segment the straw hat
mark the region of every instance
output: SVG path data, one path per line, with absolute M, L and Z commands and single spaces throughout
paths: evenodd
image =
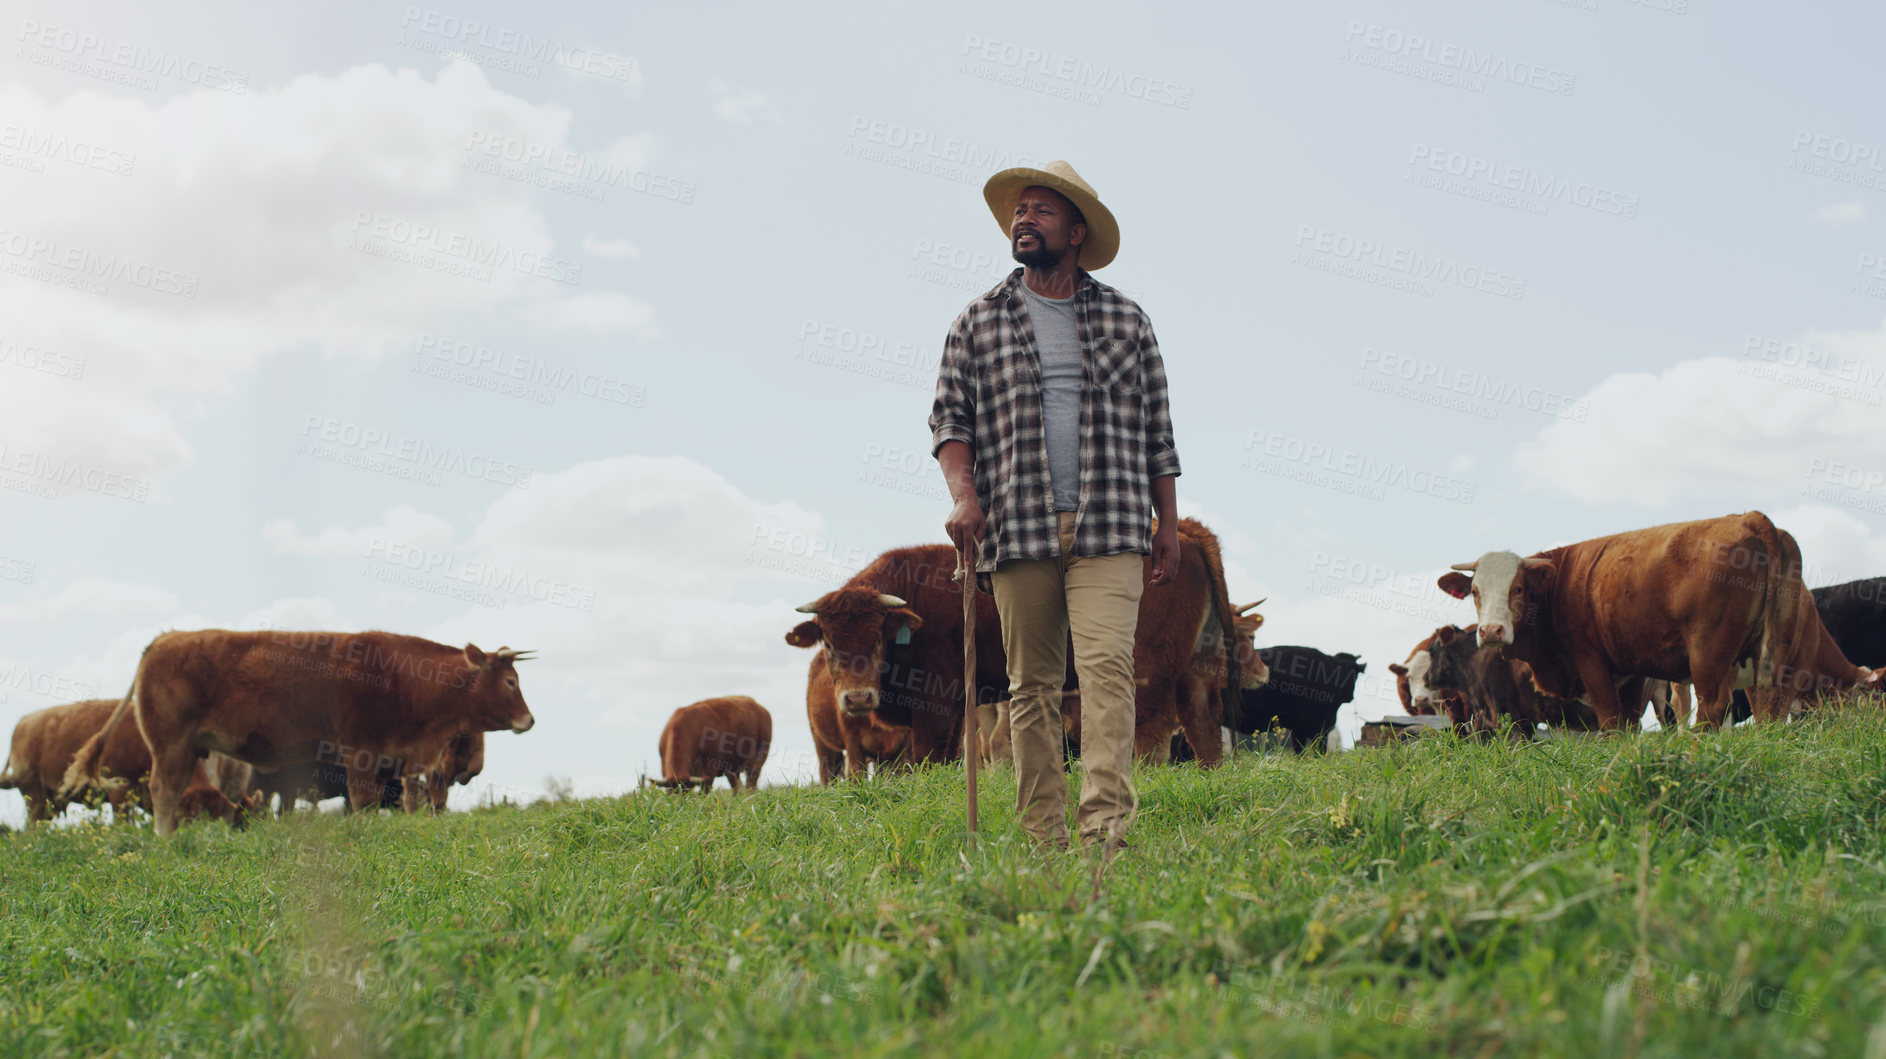
M 1015 207 L 1023 190 L 1031 186 L 1045 186 L 1067 197 L 1083 213 L 1087 230 L 1086 238 L 1080 246 L 1079 267 L 1089 272 L 1104 267 L 1116 257 L 1119 244 L 1119 230 L 1115 219 L 1088 183 L 1065 161 L 1052 161 L 1040 169 L 1027 167 L 1007 169 L 992 176 L 984 186 L 984 196 L 1006 238 L 1013 222 Z

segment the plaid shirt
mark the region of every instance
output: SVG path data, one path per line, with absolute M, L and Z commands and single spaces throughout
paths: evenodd
M 933 455 L 948 440 L 962 441 L 972 449 L 975 490 L 988 522 L 976 569 L 985 573 L 1004 560 L 1053 558 L 1058 552 L 1058 520 L 1053 509 L 1035 337 L 1020 288 L 1022 269 L 1016 268 L 1004 282 L 966 307 L 950 328 L 941 357 L 937 390 L 930 419 Z M 1075 294 L 1077 327 L 1083 352 L 1079 445 L 1080 478 L 1074 556 L 1151 552 L 1152 478 L 1181 473 L 1168 412 L 1164 367 L 1150 322 L 1137 303 L 1081 271 Z

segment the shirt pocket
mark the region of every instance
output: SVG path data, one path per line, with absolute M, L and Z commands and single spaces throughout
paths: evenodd
M 1095 344 L 1092 377 L 1096 388 L 1111 393 L 1137 392 L 1140 388 L 1140 365 L 1136 340 L 1120 338 L 1103 338 Z

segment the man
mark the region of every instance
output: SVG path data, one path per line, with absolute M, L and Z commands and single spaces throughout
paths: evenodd
M 930 424 L 934 449 L 954 501 L 945 529 L 959 549 L 978 545 L 976 571 L 990 574 L 1008 662 L 1011 702 L 1010 730 L 1020 825 L 1039 845 L 1067 847 L 1061 706 L 1070 631 L 1082 697 L 1082 785 L 1077 821 L 1082 844 L 1102 841 L 1109 853 L 1122 847 L 1138 806 L 1130 778 L 1135 710 L 1134 649 L 1138 604 L 1145 585 L 1142 555 L 1151 553 L 1154 585 L 1171 581 L 1179 556 L 1174 478 L 1181 472 L 1169 419 L 1163 365 L 1150 322 L 1134 301 L 1088 275 L 1113 260 L 1119 242 L 1118 224 L 1090 186 L 1065 162 L 1002 171 L 988 181 L 983 193 L 1022 267 L 959 314 L 946 339 Z

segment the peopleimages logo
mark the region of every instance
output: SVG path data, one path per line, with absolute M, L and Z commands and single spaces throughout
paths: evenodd
M 1572 95 L 1576 81 L 1575 75 L 1554 68 L 1484 51 L 1350 18 L 1344 36 L 1344 43 L 1393 58 L 1420 62 L 1473 77 L 1506 82 L 1555 94 Z M 1344 58 L 1356 58 L 1345 51 Z
M 1639 197 L 1587 182 L 1578 182 L 1531 168 L 1495 161 L 1482 156 L 1446 149 L 1423 143 L 1413 143 L 1409 158 L 1410 169 L 1417 173 L 1422 170 L 1461 179 L 1471 184 L 1484 184 L 1491 188 L 1631 219 L 1638 215 Z
M 463 46 L 473 46 L 516 58 L 558 66 L 573 72 L 587 73 L 613 80 L 630 81 L 636 75 L 637 65 L 634 59 L 593 48 L 572 47 L 553 40 L 444 13 L 435 9 L 407 6 L 400 24 L 402 29 L 420 33 Z
M 1111 64 L 1097 64 L 1072 56 L 968 34 L 961 52 L 965 57 L 1007 67 L 1020 74 L 1037 74 L 1066 84 L 1067 91 L 1053 93 L 1087 103 L 1092 90 L 1120 93 L 1131 98 L 1189 110 L 1193 87 L 1129 72 Z
M 1449 257 L 1431 255 L 1307 224 L 1299 225 L 1295 245 L 1302 250 L 1400 274 L 1413 282 L 1438 282 L 1516 300 L 1523 299 L 1526 283 L 1523 277 L 1479 266 L 1466 264 Z M 1315 267 L 1315 262 L 1301 259 L 1292 262 Z

